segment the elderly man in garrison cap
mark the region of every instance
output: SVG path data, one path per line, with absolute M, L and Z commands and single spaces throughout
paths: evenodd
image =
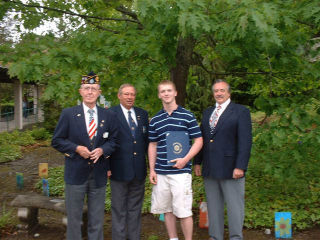
M 97 99 L 101 93 L 99 79 L 97 75 L 91 72 L 86 76 L 82 77 L 81 85 L 79 92 L 82 98 L 82 104 L 69 108 L 63 110 L 58 123 L 56 127 L 52 141 L 52 146 L 65 155 L 65 176 L 64 174 L 67 218 L 67 240 L 82 240 L 81 231 L 82 212 L 84 203 L 85 195 L 87 196 L 88 210 L 88 240 L 103 240 L 103 230 L 105 199 L 105 194 L 107 178 L 107 172 L 109 167 L 108 158 L 114 151 L 117 146 L 117 121 L 115 116 L 112 112 L 100 107 L 96 105 Z

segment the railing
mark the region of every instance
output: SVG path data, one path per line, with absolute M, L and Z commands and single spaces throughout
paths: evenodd
M 0 114 L 0 132 L 6 131 L 10 131 L 15 129 L 14 113 L 13 111 L 9 111 Z M 38 122 L 38 109 L 36 108 L 27 108 L 22 110 L 22 119 L 23 125 L 25 125 L 33 123 Z

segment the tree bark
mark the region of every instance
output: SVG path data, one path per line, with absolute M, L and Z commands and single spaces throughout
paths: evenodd
M 195 44 L 195 40 L 191 37 L 184 38 L 180 37 L 178 41 L 178 43 L 176 55 L 176 61 L 175 66 L 173 66 L 170 70 L 170 79 L 175 83 L 177 90 L 178 94 L 176 98 L 177 103 L 182 106 L 186 105 L 185 104 L 186 94 L 186 88 L 188 77 L 189 69 L 191 65 L 192 61 L 192 55 Z

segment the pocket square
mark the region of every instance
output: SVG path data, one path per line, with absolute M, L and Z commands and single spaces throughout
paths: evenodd
M 103 134 L 103 138 L 108 138 L 109 134 L 109 132 L 104 132 Z

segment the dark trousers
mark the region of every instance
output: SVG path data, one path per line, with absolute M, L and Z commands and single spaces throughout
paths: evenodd
M 143 203 L 145 186 L 145 180 L 140 180 L 134 179 L 134 180 L 127 182 L 111 180 L 111 199 L 112 221 L 112 240 L 139 240 L 141 231 L 141 212 Z
M 82 240 L 81 231 L 81 227 L 83 208 L 84 203 L 85 195 L 87 195 L 88 210 L 88 240 L 103 240 L 104 208 L 105 210 L 105 197 L 106 187 L 97 188 L 94 180 L 91 173 L 88 181 L 81 185 L 74 185 L 66 184 L 65 189 L 66 203 L 67 219 L 67 240 Z

